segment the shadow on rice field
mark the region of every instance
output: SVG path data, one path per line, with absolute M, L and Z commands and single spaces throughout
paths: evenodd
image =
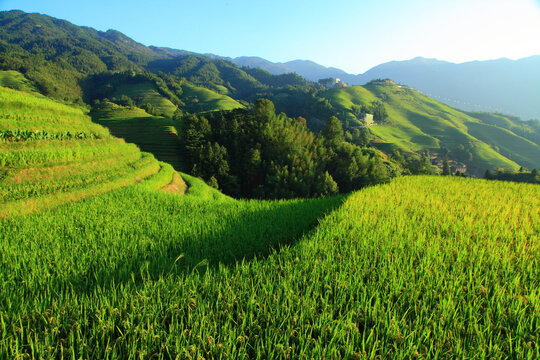
M 90 294 L 98 288 L 104 289 L 124 283 L 155 280 L 172 275 L 182 276 L 196 272 L 204 272 L 209 268 L 265 257 L 283 247 L 290 246 L 317 225 L 321 218 L 341 205 L 346 200 L 345 196 L 321 199 L 282 201 L 245 201 L 227 200 L 210 202 L 188 197 L 180 198 L 173 194 L 147 192 L 130 187 L 109 194 L 34 215 L 30 218 L 14 218 L 3 222 L 4 233 L 9 240 L 3 251 L 2 273 L 9 274 L 17 285 L 13 290 L 25 298 L 43 295 L 44 286 L 53 292 L 66 290 Z

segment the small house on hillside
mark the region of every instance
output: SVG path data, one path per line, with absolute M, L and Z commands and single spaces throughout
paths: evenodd
M 336 81 L 334 85 L 334 88 L 341 88 L 346 87 L 349 85 L 343 81 L 339 78 L 336 78 Z
M 328 89 L 335 88 L 341 88 L 349 86 L 343 81 L 339 78 L 334 79 L 332 78 L 323 78 L 325 79 L 320 79 L 319 78 L 318 83 Z
M 374 118 L 373 114 L 366 113 L 362 113 L 358 118 L 358 120 L 362 121 L 365 126 L 370 126 L 374 124 Z

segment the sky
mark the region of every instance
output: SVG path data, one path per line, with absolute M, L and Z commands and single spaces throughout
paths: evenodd
M 332 0 L 147 0 L 143 1 L 135 0 L 0 0 L 0 11 L 17 9 L 29 12 L 37 12 L 67 20 L 77 25 L 89 26 L 102 31 L 114 28 L 140 43 L 232 57 L 245 56 L 258 56 L 274 62 L 284 62 L 297 59 L 311 60 L 326 66 L 336 67 L 355 74 L 362 73 L 374 66 L 388 61 L 409 59 L 419 56 L 460 63 L 468 61 L 504 58 L 516 59 L 540 54 L 540 0 Z

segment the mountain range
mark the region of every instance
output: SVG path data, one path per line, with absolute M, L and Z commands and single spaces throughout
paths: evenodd
M 251 109 L 260 98 L 270 99 L 276 111 L 302 122 L 315 132 L 321 130 L 333 115 L 341 120 L 347 140 L 360 146 L 370 146 L 387 154 L 387 159 L 394 158 L 397 152 L 414 161 L 427 151 L 438 154 L 437 160 L 449 159 L 467 166 L 467 174 L 481 176 L 486 169 L 502 168 L 511 169 L 540 167 L 540 126 L 538 121 L 524 121 L 508 115 L 468 112 L 459 109 L 475 108 L 449 102 L 454 106 L 442 104 L 459 95 L 469 104 L 477 103 L 474 97 L 482 97 L 490 101 L 511 104 L 534 117 L 538 110 L 537 62 L 540 56 L 516 61 L 504 60 L 458 64 L 419 58 L 408 61 L 383 64 L 361 75 L 350 75 L 339 69 L 327 68 L 309 61 L 297 61 L 275 64 L 260 58 L 246 57 L 231 59 L 209 54 L 197 54 L 190 51 L 143 45 L 115 30 L 99 31 L 40 14 L 28 14 L 21 11 L 0 12 L 0 85 L 19 90 L 37 92 L 54 99 L 87 107 L 111 102 L 123 106 L 134 106 L 151 114 L 177 120 L 187 113 L 202 115 L 218 110 Z M 382 81 L 363 85 L 329 89 L 315 80 L 328 77 L 339 78 L 350 84 L 364 83 L 374 78 L 392 78 L 417 90 Z M 377 121 L 376 126 L 366 126 L 362 117 L 376 107 L 386 109 L 389 118 Z
M 224 58 L 240 66 L 258 67 L 266 70 L 273 74 L 280 74 L 294 72 L 309 80 L 314 81 L 325 78 L 338 78 L 350 85 L 363 85 L 374 79 L 381 78 L 389 78 L 399 83 L 410 86 L 440 101 L 464 110 L 500 112 L 518 116 L 524 119 L 540 119 L 540 55 L 517 60 L 503 59 L 483 61 L 475 61 L 457 64 L 450 62 L 420 57 L 404 61 L 393 61 L 376 66 L 361 74 L 354 75 L 333 67 L 326 67 L 309 60 L 295 60 L 283 63 L 274 63 L 259 57 Z

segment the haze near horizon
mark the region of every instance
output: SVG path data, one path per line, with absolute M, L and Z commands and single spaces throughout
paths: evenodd
M 156 0 L 150 5 L 141 1 L 120 1 L 114 2 L 99 0 L 83 4 L 62 0 L 41 1 L 33 0 L 0 0 L 0 11 L 17 9 L 29 12 L 37 12 L 67 20 L 77 25 L 88 26 L 104 31 L 113 28 L 144 44 L 233 57 L 246 56 L 258 56 L 274 62 L 284 62 L 297 59 L 311 60 L 326 66 L 336 67 L 355 74 L 364 72 L 374 66 L 388 61 L 409 59 L 420 56 L 460 63 L 465 61 L 494 59 L 503 57 L 514 59 L 540 54 L 540 1 L 526 0 L 505 1 L 501 0 L 458 0 L 450 3 L 441 1 L 415 0 L 406 3 L 393 0 L 373 2 L 346 0 L 331 4 L 318 0 L 308 2 L 277 0 L 273 2 L 251 1 L 246 0 L 197 2 Z

